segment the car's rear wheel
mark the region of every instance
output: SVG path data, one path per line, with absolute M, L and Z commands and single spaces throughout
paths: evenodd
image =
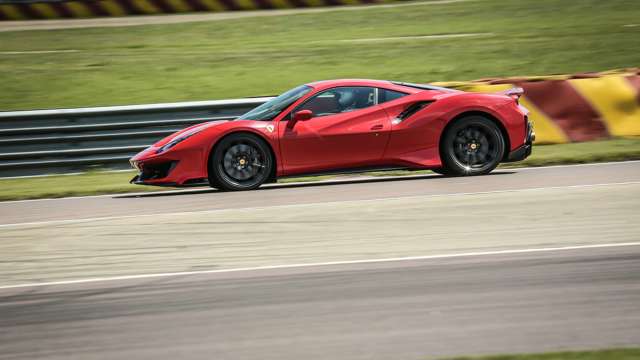
M 261 139 L 256 136 L 248 134 L 232 134 L 222 139 L 216 146 L 210 159 L 211 163 L 209 169 L 209 181 L 212 187 L 228 191 L 249 190 L 257 188 L 269 178 L 271 174 L 273 166 L 273 160 L 268 145 Z
M 480 175 L 489 173 L 498 165 L 502 158 L 505 150 L 505 142 L 502 133 L 496 124 L 485 117 L 475 115 L 462 118 L 458 120 L 446 129 L 441 142 L 441 155 L 443 166 L 439 173 L 446 175 L 457 176 Z

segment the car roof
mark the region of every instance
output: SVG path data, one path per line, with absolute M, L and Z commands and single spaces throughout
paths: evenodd
M 335 79 L 331 80 L 323 80 L 314 82 L 307 84 L 316 88 L 332 87 L 337 86 L 387 86 L 392 85 L 390 81 L 379 80 L 365 79 Z
M 337 79 L 333 80 L 326 80 L 309 83 L 307 85 L 312 87 L 318 90 L 322 90 L 340 86 L 358 86 L 379 87 L 411 93 L 415 93 L 426 90 L 440 90 L 428 85 L 416 86 L 415 84 L 395 82 L 384 80 L 360 79 Z

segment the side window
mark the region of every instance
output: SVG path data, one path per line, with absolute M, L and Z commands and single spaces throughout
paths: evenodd
M 338 87 L 321 92 L 313 97 L 296 109 L 296 111 L 305 110 L 311 110 L 316 117 L 352 111 L 361 109 L 375 105 L 375 89 L 368 87 Z
M 379 88 L 378 91 L 378 103 L 382 103 L 400 98 L 407 95 L 406 93 L 391 90 Z

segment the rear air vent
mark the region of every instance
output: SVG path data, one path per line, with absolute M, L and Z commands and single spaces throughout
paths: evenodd
M 410 105 L 397 116 L 396 119 L 398 122 L 403 121 L 427 106 L 433 102 L 434 101 L 418 101 L 420 102 L 413 103 Z

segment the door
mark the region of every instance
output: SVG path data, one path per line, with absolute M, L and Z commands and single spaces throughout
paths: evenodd
M 288 120 L 281 120 L 278 127 L 284 171 L 286 175 L 374 165 L 382 158 L 389 136 L 391 122 L 383 108 L 377 105 L 377 89 L 369 87 L 338 87 L 320 92 L 292 111 L 310 110 L 314 113 L 311 119 L 293 123 L 290 115 Z

